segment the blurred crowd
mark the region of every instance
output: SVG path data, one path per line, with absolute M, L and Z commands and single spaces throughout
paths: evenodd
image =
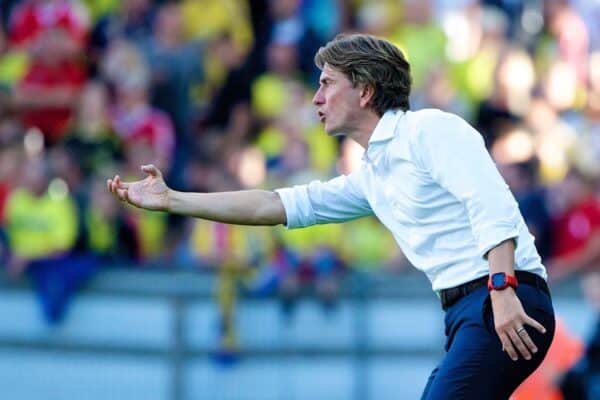
M 1 0 L 0 5 L 0 258 L 10 276 L 29 275 L 50 321 L 60 320 L 70 294 L 97 270 L 111 266 L 181 268 L 217 272 L 222 278 L 223 297 L 240 285 L 250 294 L 279 293 L 288 307 L 303 289 L 317 294 L 327 305 L 334 301 L 345 271 L 401 270 L 407 263 L 387 232 L 372 218 L 294 231 L 281 228 L 239 227 L 143 211 L 119 204 L 105 189 L 105 179 L 118 172 L 126 180 L 141 178 L 140 164 L 157 164 L 175 190 L 218 191 L 258 187 L 273 189 L 349 172 L 360 160 L 362 150 L 355 142 L 326 136 L 310 103 L 320 75 L 313 63 L 315 50 L 341 32 L 359 31 L 386 37 L 402 48 L 411 64 L 413 80 L 412 109 L 435 107 L 460 114 L 479 130 L 515 196 L 554 280 L 576 271 L 591 276 L 600 259 L 600 1 L 587 0 L 381 0 Z

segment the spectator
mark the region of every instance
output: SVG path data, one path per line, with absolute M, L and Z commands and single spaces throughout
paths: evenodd
M 25 0 L 14 9 L 9 28 L 11 45 L 19 47 L 26 47 L 35 46 L 39 36 L 50 30 L 61 29 L 67 33 L 62 39 L 64 45 L 70 52 L 77 52 L 83 49 L 87 41 L 88 23 L 87 10 L 76 1 L 70 0 Z
M 576 137 L 576 133 L 559 112 L 551 103 L 545 95 L 538 93 L 534 93 L 529 104 L 529 108 L 523 118 L 526 128 L 530 133 L 536 154 L 539 160 L 539 178 L 542 183 L 547 184 L 556 184 L 563 180 L 569 168 L 569 155 Z
M 534 158 L 526 161 L 499 165 L 500 171 L 516 199 L 522 214 L 531 234 L 535 237 L 535 244 L 543 261 L 549 257 L 552 245 L 551 234 L 552 233 L 550 216 L 547 203 L 545 190 L 536 184 L 537 161 Z
M 116 98 L 111 114 L 112 128 L 122 141 L 126 152 L 131 150 L 127 148 L 135 145 L 147 146 L 152 154 L 150 158 L 170 171 L 175 143 L 175 134 L 172 122 L 168 115 L 150 105 L 149 90 L 149 72 L 145 63 L 136 47 L 125 42 L 117 42 L 109 52 L 104 69 L 107 76 L 113 84 Z
M 301 8 L 301 1 L 297 0 L 274 0 L 269 2 L 269 10 L 272 23 L 267 45 L 275 43 L 286 43 L 295 47 L 298 53 L 298 59 L 299 68 L 305 76 L 308 82 L 316 82 L 319 72 L 312 60 L 314 53 L 323 43 L 318 36 L 306 22 L 302 17 Z
M 48 29 L 39 34 L 36 38 L 32 63 L 25 75 L 17 85 L 14 95 L 16 105 L 21 114 L 24 126 L 37 128 L 44 134 L 45 140 L 48 145 L 56 144 L 67 133 L 79 92 L 85 81 L 85 70 L 72 56 L 65 47 L 66 31 L 62 29 Z
M 299 56 L 297 48 L 291 43 L 283 42 L 273 42 L 267 48 L 267 71 L 256 78 L 252 85 L 252 105 L 254 113 L 260 118 L 267 120 L 271 120 L 284 113 L 288 108 L 289 95 L 294 84 L 302 86 L 302 77 L 299 65 Z
M 64 182 L 58 184 L 53 192 L 49 190 L 50 171 L 46 160 L 42 158 L 27 161 L 21 170 L 19 185 L 13 188 L 8 197 L 6 208 L 6 225 L 9 238 L 14 257 L 11 265 L 13 274 L 17 275 L 25 271 L 28 261 L 65 254 L 72 249 L 77 237 L 77 215 L 75 203 L 68 193 Z
M 68 135 L 65 139 L 65 147 L 77 158 L 77 162 L 86 178 L 94 174 L 102 174 L 108 168 L 122 158 L 121 140 L 112 129 L 109 112 L 108 91 L 102 83 L 93 81 L 87 83 L 81 92 L 73 125 Z
M 151 0 L 122 0 L 115 12 L 106 14 L 97 21 L 91 32 L 90 43 L 93 61 L 100 61 L 104 54 L 104 51 L 108 49 L 113 42 L 117 40 L 127 40 L 136 43 L 140 43 L 150 36 L 152 31 L 152 25 L 154 20 L 155 10 Z
M 154 23 L 153 35 L 141 46 L 142 52 L 146 58 L 150 71 L 150 83 L 149 87 L 152 105 L 168 114 L 172 122 L 175 136 L 175 153 L 172 178 L 177 187 L 182 187 L 184 177 L 177 171 L 183 171 L 186 165 L 188 156 L 188 149 L 191 143 L 190 134 L 190 123 L 193 113 L 191 93 L 191 87 L 202 79 L 203 50 L 201 44 L 197 42 L 184 42 L 181 7 L 174 3 L 167 3 L 160 7 Z
M 571 1 L 563 0 L 556 0 L 544 2 L 544 11 L 547 23 L 548 32 L 556 38 L 558 54 L 556 54 L 560 60 L 565 62 L 577 71 L 577 77 L 583 83 L 587 78 L 587 73 L 586 66 L 590 40 L 589 33 L 584 21 L 582 17 L 576 13 Z
M 8 199 L 6 209 L 6 227 L 11 253 L 8 267 L 11 274 L 17 276 L 25 272 L 31 277 L 40 302 L 45 319 L 50 323 L 59 323 L 65 315 L 66 309 L 72 296 L 82 283 L 86 281 L 96 269 L 95 259 L 73 253 L 78 236 L 79 216 L 75 202 L 70 193 L 65 181 L 54 179 L 49 186 L 50 174 L 49 166 L 44 158 L 35 158 L 28 161 L 21 170 L 20 187 L 13 188 Z
M 501 55 L 497 65 L 494 77 L 494 87 L 490 96 L 481 103 L 476 113 L 476 126 L 485 138 L 487 148 L 491 147 L 498 136 L 509 125 L 513 125 L 518 122 L 519 116 L 527 109 L 529 93 L 532 89 L 535 77 L 531 57 L 521 49 L 506 49 Z
M 250 19 L 250 8 L 247 0 L 181 0 L 182 26 L 186 39 L 194 41 L 198 40 L 209 41 L 224 37 L 230 38 L 232 42 L 232 52 L 247 55 L 252 45 L 253 35 Z M 256 7 L 255 0 L 251 6 Z
M 452 14 L 446 15 L 442 23 L 447 39 L 445 51 L 447 57 L 451 63 L 447 66 L 442 66 L 443 70 L 450 68 L 450 80 L 460 96 L 467 99 L 470 105 L 467 115 L 471 115 L 471 119 L 475 119 L 477 110 L 481 103 L 491 96 L 496 85 L 497 73 L 496 74 L 497 65 L 504 50 L 510 43 L 506 38 L 509 22 L 505 14 L 495 8 L 486 7 L 476 8 L 473 17 L 475 24 L 468 24 L 469 30 L 458 35 L 455 34 Z M 459 36 L 467 36 L 461 41 Z M 465 13 L 465 17 L 469 14 Z
M 589 90 L 587 94 L 587 99 L 582 110 L 574 110 L 566 113 L 565 120 L 578 136 L 572 150 L 573 154 L 573 163 L 580 169 L 588 174 L 600 176 L 600 52 L 596 52 L 591 54 L 589 62 Z
M 554 236 L 552 258 L 548 263 L 549 275 L 557 279 L 574 272 L 599 265 L 600 261 L 600 203 L 594 193 L 594 181 L 584 175 L 573 167 L 562 182 L 553 194 L 563 203 L 559 205 L 562 209 L 558 214 L 553 222 L 553 228 Z
M 403 20 L 391 34 L 390 38 L 402 48 L 406 50 L 407 57 L 411 65 L 411 70 L 414 87 L 419 90 L 426 81 L 426 78 L 430 71 L 445 63 L 446 59 L 444 52 L 447 40 L 442 28 L 434 22 L 433 18 L 432 0 L 422 0 L 420 1 L 411 1 L 405 2 L 403 9 Z

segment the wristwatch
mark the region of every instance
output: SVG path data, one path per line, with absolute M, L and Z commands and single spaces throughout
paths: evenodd
M 518 285 L 518 282 L 515 276 L 509 275 L 503 272 L 499 272 L 493 274 L 489 277 L 487 286 L 489 291 L 496 290 L 503 290 L 510 286 L 514 289 L 516 289 Z

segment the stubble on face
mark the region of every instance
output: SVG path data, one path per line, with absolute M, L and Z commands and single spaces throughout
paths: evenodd
M 345 135 L 349 133 L 352 120 L 358 110 L 359 100 L 359 92 L 358 88 L 353 87 L 350 81 L 343 72 L 339 71 L 325 63 L 319 80 L 320 86 L 312 101 L 317 106 L 317 112 L 320 122 L 324 123 L 325 131 L 332 136 Z

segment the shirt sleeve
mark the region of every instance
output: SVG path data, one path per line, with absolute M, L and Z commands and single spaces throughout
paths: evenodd
M 275 190 L 279 195 L 284 206 L 287 219 L 287 228 L 299 228 L 316 224 L 337 223 L 351 220 L 373 214 L 371 208 L 363 193 L 360 183 L 360 171 L 347 175 L 342 175 L 325 182 L 313 181 L 306 185 L 301 185 L 288 188 L 283 188 Z
M 440 112 L 424 118 L 419 125 L 415 138 L 416 157 L 421 160 L 423 168 L 429 172 L 434 180 L 458 199 L 466 208 L 470 221 L 471 227 L 481 255 L 484 259 L 490 250 L 505 240 L 513 239 L 516 247 L 519 234 L 519 225 L 522 220 L 517 203 L 484 145 L 484 141 L 479 132 L 458 116 L 447 113 Z

